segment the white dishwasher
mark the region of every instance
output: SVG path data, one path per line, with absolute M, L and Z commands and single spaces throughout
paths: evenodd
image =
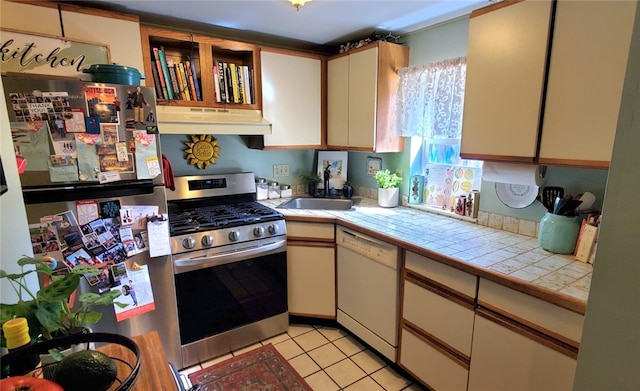
M 399 285 L 399 251 L 397 247 L 354 231 L 338 226 L 336 232 L 337 256 L 338 304 L 337 318 L 338 322 L 390 360 L 395 362 L 398 343 Z

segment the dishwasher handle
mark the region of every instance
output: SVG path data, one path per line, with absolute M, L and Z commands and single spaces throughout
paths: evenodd
M 372 246 L 380 247 L 392 250 L 398 248 L 395 246 L 390 244 L 376 239 L 366 235 L 348 230 L 344 228 L 339 227 L 337 232 L 341 232 L 351 237 L 363 242 L 367 243 Z
M 399 251 L 397 246 L 386 243 L 362 234 L 338 227 L 336 234 L 336 240 L 338 247 L 342 247 L 350 250 L 372 260 L 385 265 L 393 269 L 398 269 L 399 265 Z M 342 258 L 339 250 L 339 261 Z

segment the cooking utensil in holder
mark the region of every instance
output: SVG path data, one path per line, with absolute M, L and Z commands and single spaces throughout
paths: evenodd
M 564 196 L 564 188 L 557 186 L 547 186 L 542 189 L 542 202 L 548 211 L 549 212 L 553 212 L 554 208 L 554 203 L 557 197 L 562 199 Z

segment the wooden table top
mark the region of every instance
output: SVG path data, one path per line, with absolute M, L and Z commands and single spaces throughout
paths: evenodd
M 161 342 L 158 332 L 154 331 L 141 335 L 132 338 L 138 346 L 140 353 L 141 366 L 138 378 L 132 390 L 144 391 L 155 390 L 178 390 Z M 128 363 L 135 363 L 135 355 L 129 350 L 121 345 L 109 344 L 96 349 L 110 356 L 122 359 Z M 123 381 L 131 371 L 127 365 L 116 361 L 116 365 L 118 368 L 118 378 Z M 116 382 L 109 390 L 114 390 L 120 385 Z

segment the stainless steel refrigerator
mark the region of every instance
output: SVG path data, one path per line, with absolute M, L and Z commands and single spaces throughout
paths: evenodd
M 29 232 L 35 256 L 53 256 L 57 261 L 57 271 L 63 273 L 80 264 L 88 264 L 100 268 L 100 276 L 85 276 L 79 291 L 101 293 L 118 288 L 123 294 L 118 300 L 128 308 L 94 307 L 103 314 L 101 321 L 91 327 L 96 331 L 116 333 L 131 337 L 155 330 L 159 333 L 169 360 L 181 364 L 175 293 L 171 256 L 163 248 L 165 237 L 152 234 L 150 222 L 161 222 L 167 211 L 160 146 L 155 115 L 155 94 L 152 88 L 144 87 L 25 77 L 3 76 L 3 83 L 29 225 Z

